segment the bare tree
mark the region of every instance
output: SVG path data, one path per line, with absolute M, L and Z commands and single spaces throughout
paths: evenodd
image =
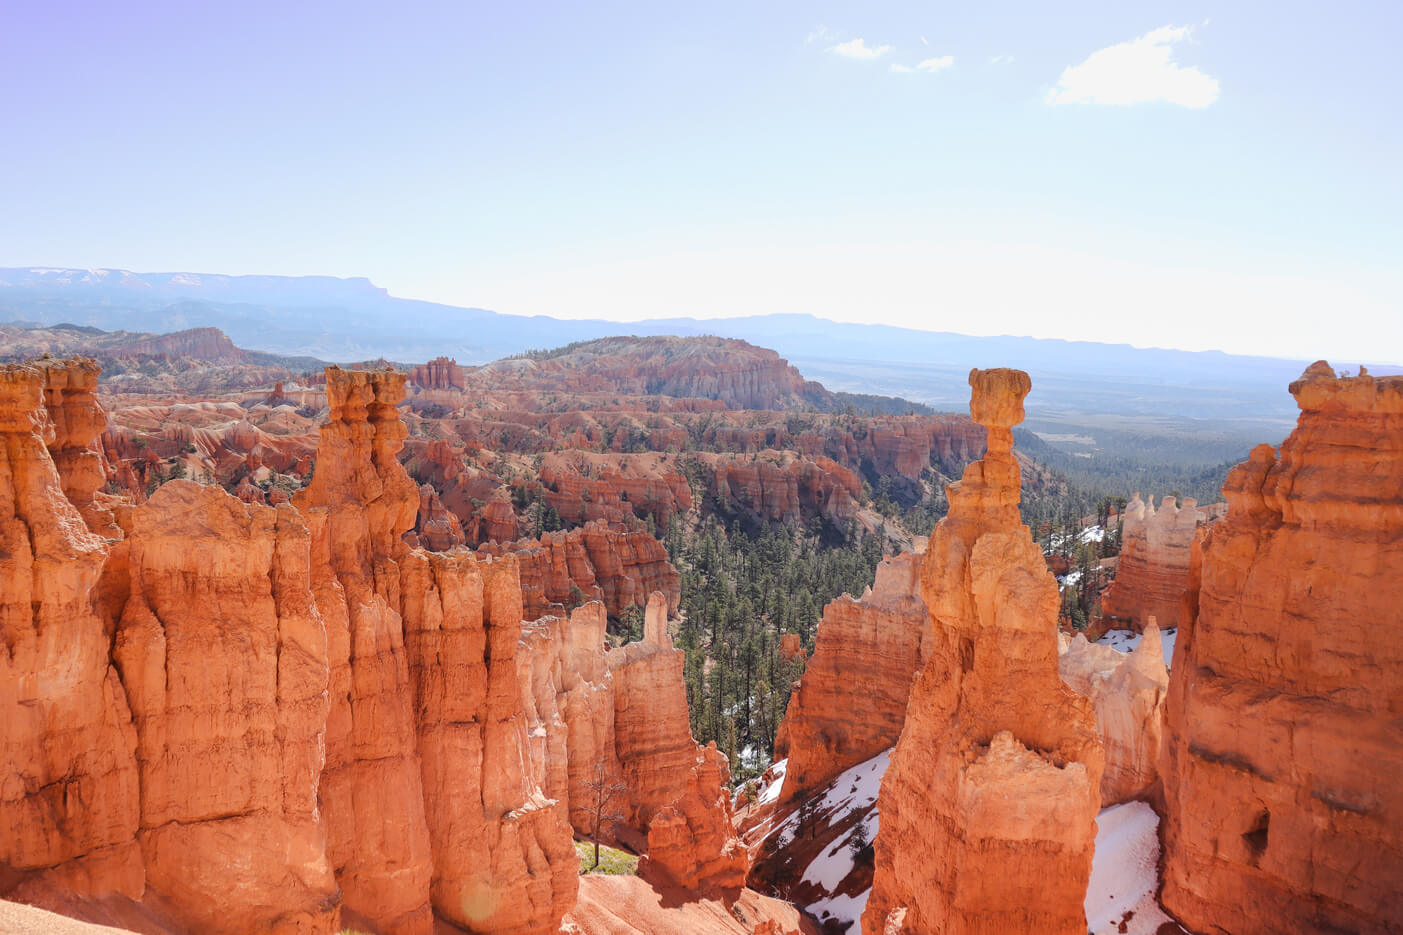
M 614 810 L 616 801 L 628 792 L 628 785 L 609 776 L 605 757 L 601 754 L 595 760 L 591 770 L 591 776 L 582 783 L 587 793 L 587 801 L 592 820 L 592 832 L 591 836 L 594 846 L 594 863 L 592 869 L 599 866 L 600 833 L 604 823 L 624 820 L 626 816 Z

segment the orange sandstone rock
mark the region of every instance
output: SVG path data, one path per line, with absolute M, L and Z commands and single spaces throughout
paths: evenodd
M 518 656 L 518 675 L 527 722 L 531 763 L 536 781 L 558 805 L 576 831 L 586 835 L 593 833 L 593 794 L 589 783 L 603 780 L 607 786 L 622 781 L 614 730 L 615 703 L 614 680 L 606 662 L 607 615 L 603 604 L 594 600 L 574 610 L 568 618 L 547 616 L 524 626 Z M 607 839 L 612 837 L 611 822 L 606 821 L 600 831 Z M 615 801 L 609 810 L 615 813 L 624 802 Z
M 437 914 L 471 931 L 533 935 L 554 933 L 576 896 L 578 864 L 565 814 L 540 786 L 530 767 L 528 718 L 523 708 L 517 654 L 522 631 L 521 593 L 514 556 L 486 559 L 466 552 L 429 553 L 417 549 L 401 559 L 400 591 L 414 693 L 424 812 L 433 854 L 432 903 Z
M 331 702 L 326 735 L 326 764 L 320 780 L 320 801 L 329 857 L 348 907 L 393 935 L 427 935 L 432 924 L 429 896 L 431 854 L 418 757 L 412 686 L 398 602 L 399 560 L 408 552 L 400 537 L 412 527 L 418 503 L 417 488 L 395 458 L 407 431 L 395 408 L 404 395 L 404 374 L 388 371 L 349 371 L 329 366 L 325 372 L 330 416 L 322 428 L 314 479 L 293 499 L 311 526 L 311 584 L 328 633 Z
M 749 860 L 732 827 L 729 797 L 725 788 L 730 774 L 723 755 L 713 748 L 703 752 L 691 734 L 683 674 L 684 653 L 674 649 L 666 626 L 665 597 L 656 591 L 649 599 L 643 640 L 611 651 L 607 657 L 615 688 L 615 736 L 617 756 L 630 798 L 626 823 L 638 830 L 648 829 L 649 853 L 652 870 L 683 886 L 719 889 L 743 886 Z
M 781 803 L 822 787 L 840 773 L 895 745 L 902 731 L 912 679 L 930 652 L 933 635 L 920 592 L 920 567 L 924 552 L 910 552 L 884 559 L 878 567 L 874 584 L 858 601 L 845 594 L 829 603 L 819 624 L 814 653 L 789 704 L 777 736 L 775 757 L 788 759 Z
M 683 794 L 655 814 L 648 828 L 648 855 L 640 863 L 639 872 L 646 874 L 662 874 L 665 878 L 696 892 L 738 891 L 744 886 L 749 864 L 748 854 L 733 829 L 729 792 L 729 769 L 726 758 L 712 742 L 698 752 L 687 778 L 687 785 Z
M 107 549 L 64 495 L 61 477 L 45 444 L 57 439 L 43 396 L 55 367 L 0 366 L 0 866 L 22 873 L 40 873 L 81 896 L 111 893 L 140 896 L 144 883 L 140 852 L 135 840 L 139 817 L 138 781 L 134 753 L 136 739 L 120 678 L 109 657 L 109 637 L 94 605 Z M 85 431 L 69 425 L 70 438 L 81 438 Z M 72 372 L 86 373 L 80 360 Z
M 1101 619 L 1106 626 L 1142 630 L 1146 619 L 1153 616 L 1163 628 L 1177 628 L 1180 602 L 1187 584 L 1190 552 L 1196 539 L 1202 539 L 1209 515 L 1199 509 L 1191 497 L 1178 506 L 1174 497 L 1165 497 L 1157 510 L 1151 497 L 1146 503 L 1137 492 L 1127 507 L 1123 519 L 1121 552 L 1118 560 L 1116 577 L 1101 603 Z
M 647 596 L 655 590 L 664 593 L 669 610 L 675 611 L 680 602 L 680 575 L 667 558 L 665 546 L 645 530 L 629 530 L 596 522 L 571 530 L 548 533 L 536 540 L 527 539 L 512 543 L 495 543 L 479 546 L 479 553 L 495 555 L 514 553 L 519 557 L 526 617 L 532 619 L 557 610 L 551 605 L 574 605 L 576 593 L 585 600 L 602 600 L 611 616 L 618 617 L 630 606 L 646 606 Z
M 49 448 L 59 474 L 64 495 L 77 508 L 94 532 L 109 537 L 119 536 L 111 511 L 96 503 L 95 496 L 106 480 L 105 466 L 97 440 L 106 427 L 106 416 L 96 398 L 99 367 L 91 358 L 45 358 L 31 363 L 45 374 L 44 403 L 54 430 L 54 439 Z
M 922 590 L 935 634 L 930 657 L 912 685 L 906 723 L 881 787 L 873 888 L 862 920 L 864 933 L 1085 933 L 1082 897 L 1089 878 L 1103 758 L 1090 703 L 1063 685 L 1057 675 L 1057 587 L 1018 512 L 1020 470 L 1012 452 L 1011 427 L 1022 419 L 1022 401 L 1031 386 L 1026 373 L 1009 370 L 971 371 L 972 414 L 987 430 L 987 454 L 947 489 L 951 512 L 933 532 L 922 571 Z
M 460 522 L 454 514 L 444 508 L 435 489 L 430 485 L 426 484 L 419 487 L 419 503 L 415 528 L 418 544 L 432 551 L 445 551 L 465 542 Z
M 323 765 L 327 699 L 326 634 L 309 587 L 308 530 L 295 509 L 246 505 L 220 489 L 177 479 L 166 484 L 133 513 L 126 543 L 130 593 L 117 628 L 114 655 L 127 691 L 137 732 L 141 785 L 141 839 L 148 889 L 159 894 L 193 930 L 234 935 L 251 931 L 323 933 L 339 932 L 337 888 L 317 824 L 317 781 Z
M 1153 615 L 1145 621 L 1142 640 L 1132 653 L 1122 653 L 1112 648 L 1088 642 L 1083 634 L 1077 634 L 1059 658 L 1059 671 L 1064 682 L 1092 702 L 1107 761 L 1101 784 L 1102 808 L 1149 794 L 1158 780 L 1158 764 L 1163 736 L 1163 711 L 1169 680 L 1160 633 Z
M 656 812 L 677 800 L 687 791 L 688 780 L 698 747 L 691 733 L 683 673 L 684 653 L 673 648 L 670 639 L 663 641 L 656 636 L 609 651 L 607 659 L 615 684 L 615 726 L 616 746 L 632 801 L 628 823 L 642 831 L 647 828 Z
M 1296 429 L 1276 452 L 1264 444 L 1230 474 L 1224 488 L 1229 506 L 1227 518 L 1214 526 L 1201 547 L 1201 581 L 1185 602 L 1167 704 L 1167 740 L 1163 770 L 1166 801 L 1164 905 L 1194 931 L 1250 934 L 1287 931 L 1390 933 L 1403 928 L 1403 787 L 1397 780 L 1403 747 L 1403 534 L 1403 377 L 1338 377 L 1324 361 L 1313 364 L 1291 388 L 1301 411 Z

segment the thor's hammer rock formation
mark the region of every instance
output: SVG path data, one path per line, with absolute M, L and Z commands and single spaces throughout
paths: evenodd
M 1021 370 L 972 370 L 972 416 L 988 430 L 987 454 L 947 488 L 950 512 L 934 529 L 923 566 L 922 589 L 935 639 L 931 655 L 912 686 L 906 722 L 881 788 L 873 888 L 862 921 L 864 935 L 1081 934 L 1087 932 L 1082 900 L 1090 873 L 1104 757 L 1090 703 L 1063 684 L 1058 675 L 1057 586 L 1029 532 L 1019 521 L 1020 471 L 1012 452 L 1012 427 L 1022 421 L 1030 380 Z

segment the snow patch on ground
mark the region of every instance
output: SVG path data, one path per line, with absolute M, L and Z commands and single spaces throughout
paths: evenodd
M 815 805 L 815 820 L 830 826 L 840 821 L 850 812 L 871 809 L 862 822 L 869 842 L 876 838 L 880 822 L 875 806 L 883 777 L 889 764 L 891 751 L 887 750 L 841 774 L 826 787 Z M 855 868 L 850 844 L 854 828 L 839 836 L 808 865 L 801 879 L 832 893 Z M 805 909 L 821 922 L 830 920 L 858 925 L 869 894 L 870 890 L 856 896 L 838 894 L 825 897 L 808 904 Z M 777 833 L 798 834 L 798 812 L 780 826 Z
M 1080 568 L 1069 573 L 1057 580 L 1064 586 L 1072 586 L 1078 584 L 1082 574 Z
M 856 867 L 850 848 L 853 831 L 850 831 L 831 843 L 829 847 L 812 861 L 801 878 L 803 882 L 815 884 L 830 892 L 836 889 L 839 885 Z M 879 829 L 879 816 L 874 808 L 862 821 L 869 842 L 874 840 Z
M 1103 540 L 1106 534 L 1106 530 L 1101 525 L 1095 525 L 1082 530 L 1078 537 L 1081 543 L 1099 542 Z
M 833 919 L 839 922 L 851 922 L 848 932 L 856 932 L 860 930 L 860 920 L 871 892 L 870 888 L 856 896 L 840 895 L 816 901 L 807 907 L 809 913 L 823 922 Z
M 880 825 L 876 804 L 882 780 L 890 761 L 890 749 L 845 771 L 820 790 L 813 792 L 812 819 L 816 827 L 831 827 L 842 822 L 851 812 L 868 810 L 862 821 L 869 842 L 875 839 Z M 854 870 L 851 840 L 857 825 L 835 838 L 804 870 L 800 880 L 832 894 Z M 839 894 L 825 896 L 805 905 L 807 911 L 822 922 L 851 923 L 848 932 L 856 932 L 867 901 L 869 890 L 855 896 Z M 800 810 L 796 809 L 782 821 L 766 829 L 764 837 L 787 842 L 800 833 Z M 783 784 L 787 760 L 779 760 L 770 769 L 777 777 L 760 791 L 760 804 L 777 801 Z
M 758 804 L 765 805 L 777 801 L 782 790 L 785 778 L 787 766 L 787 758 L 774 762 L 769 770 L 774 776 L 773 781 L 763 786 L 758 796 Z
M 1142 634 L 1126 629 L 1111 629 L 1095 642 L 1105 645 L 1124 653 L 1129 653 L 1139 646 L 1142 638 Z M 1166 667 L 1171 665 L 1174 648 L 1177 636 L 1177 628 L 1171 628 L 1161 631 L 1162 645 Z
M 1127 935 L 1154 935 L 1163 923 L 1172 922 L 1157 903 L 1159 844 L 1157 832 L 1159 817 L 1145 802 L 1133 801 L 1103 809 L 1097 817 L 1098 829 L 1090 881 L 1084 904 L 1089 935 L 1108 935 L 1123 932 Z

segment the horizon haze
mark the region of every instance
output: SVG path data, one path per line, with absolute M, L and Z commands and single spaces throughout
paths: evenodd
M 22 8 L 0 40 L 0 97 L 15 144 L 0 155 L 8 211 L 0 230 L 0 264 L 367 277 L 397 296 L 517 315 L 621 321 L 807 313 L 830 320 L 982 335 L 1006 334 L 1297 358 L 1396 359 L 1403 342 L 1402 124 L 1393 97 L 1371 93 L 1400 83 L 1390 43 L 1403 24 L 1402 9 L 1345 3 L 1326 17 L 1310 5 L 1186 3 L 1051 9 L 1025 2 L 940 10 L 903 2 L 859 12 L 839 6 L 687 9 L 547 7 L 545 14 L 476 4 L 417 3 L 367 17 L 257 3 L 226 10 L 60 3 Z

